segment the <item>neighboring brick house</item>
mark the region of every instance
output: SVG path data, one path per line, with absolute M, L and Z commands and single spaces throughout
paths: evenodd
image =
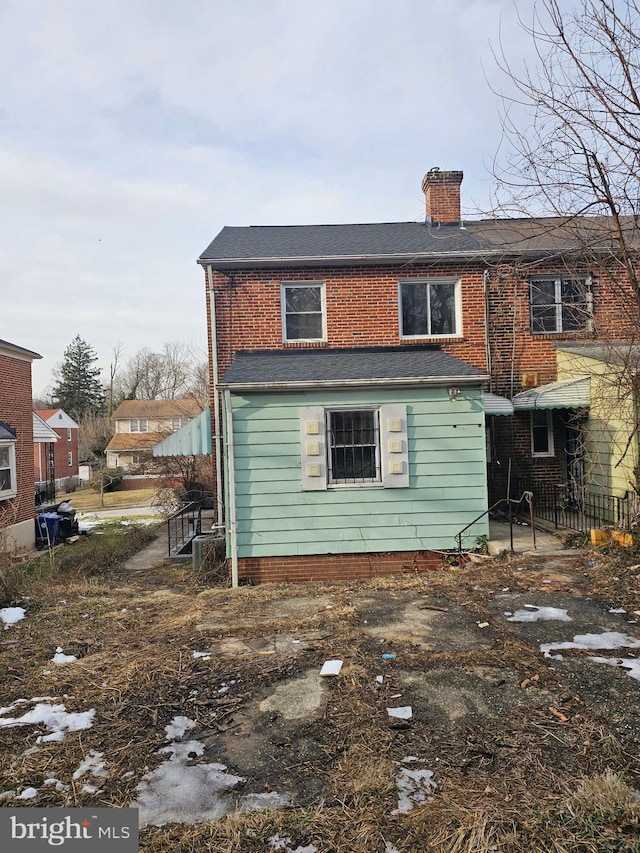
M 0 550 L 9 551 L 33 547 L 35 542 L 34 501 L 33 427 L 31 364 L 33 360 L 41 358 L 39 354 L 6 341 L 0 339 Z
M 106 462 L 108 468 L 119 468 L 128 472 L 141 473 L 151 473 L 154 468 L 152 453 L 153 447 L 170 434 L 180 429 L 200 413 L 203 408 L 202 403 L 193 397 L 183 399 L 167 400 L 124 400 L 112 415 L 114 434 L 106 447 Z
M 258 442 L 253 432 L 259 411 L 245 423 L 242 415 L 255 405 L 251 395 L 266 392 L 260 412 L 280 393 L 332 391 L 334 380 L 347 382 L 332 372 L 329 354 L 338 350 L 355 359 L 362 369 L 353 382 L 371 388 L 398 377 L 397 352 L 437 347 L 485 379 L 484 407 L 487 417 L 487 472 L 492 500 L 506 495 L 507 473 L 527 486 L 537 481 L 559 483 L 577 468 L 576 439 L 586 401 L 561 390 L 553 396 L 517 396 L 535 386 L 542 391 L 557 378 L 556 347 L 565 343 L 624 340 L 631 328 L 616 309 L 609 284 L 584 258 L 582 232 L 591 229 L 610 256 L 605 230 L 589 219 L 460 220 L 460 189 L 463 173 L 432 170 L 423 179 L 427 215 L 424 222 L 340 225 L 225 227 L 198 259 L 205 272 L 211 372 L 214 457 L 217 461 L 219 519 L 224 510 L 230 553 L 241 576 L 275 577 L 267 550 L 280 557 L 304 554 L 302 574 L 313 565 L 317 576 L 330 573 L 326 553 L 346 555 L 328 534 L 321 553 L 314 554 L 292 534 L 278 549 L 248 509 L 257 498 L 250 490 L 240 495 L 241 506 L 234 506 L 234 464 L 241 465 L 240 481 L 256 482 L 252 469 L 260 466 L 259 455 L 244 459 L 242 448 Z M 418 536 L 413 541 L 416 551 L 452 548 L 454 527 L 461 519 L 452 513 L 452 528 L 440 527 L 441 537 Z M 385 377 L 379 365 L 370 373 L 359 358 L 367 349 L 388 351 L 390 375 Z M 372 544 L 350 544 L 350 565 L 359 552 L 359 571 L 371 571 Z M 487 506 L 486 495 L 469 504 L 461 515 L 479 514 Z M 348 399 L 325 405 L 325 438 L 329 435 L 332 406 L 348 406 Z M 317 355 L 305 380 L 300 353 Z M 442 489 L 443 501 L 453 494 L 454 480 Z M 330 464 L 332 451 L 321 445 L 320 456 Z M 276 429 L 274 442 L 291 435 L 291 423 L 281 435 Z M 223 430 L 235 452 L 223 452 Z M 437 372 L 420 380 L 437 387 Z M 457 402 L 467 401 L 467 389 L 460 387 Z M 468 480 L 472 491 L 483 487 L 471 476 Z M 298 456 L 304 456 L 305 441 L 297 440 Z M 302 486 L 298 485 L 291 500 L 299 502 Z M 409 469 L 425 456 L 412 455 Z M 363 405 L 379 412 L 371 398 Z M 423 513 L 434 509 L 422 502 Z
M 79 425 L 67 414 L 60 408 L 35 410 L 36 414 L 56 433 L 58 439 L 53 446 L 54 476 L 57 488 L 61 488 L 66 480 L 70 478 L 77 482 L 79 471 Z M 34 461 L 36 482 L 46 482 L 50 476 L 49 461 L 47 454 L 47 448 L 41 443 L 35 443 L 34 448 Z

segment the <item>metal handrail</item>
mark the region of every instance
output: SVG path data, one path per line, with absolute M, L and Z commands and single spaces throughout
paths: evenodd
M 181 508 L 170 516 L 167 520 L 168 553 L 171 554 L 178 551 L 185 544 L 190 541 L 197 535 L 201 535 L 202 515 L 202 510 L 200 501 L 194 501 Z
M 509 504 L 510 539 L 511 552 L 513 549 L 513 526 L 511 510 L 513 504 L 520 504 L 525 499 L 529 505 L 534 548 L 536 544 L 533 505 L 533 493 L 525 490 L 519 499 L 505 498 L 500 499 L 463 528 L 456 536 L 458 547 L 458 559 L 462 560 L 462 535 L 478 521 L 502 504 Z

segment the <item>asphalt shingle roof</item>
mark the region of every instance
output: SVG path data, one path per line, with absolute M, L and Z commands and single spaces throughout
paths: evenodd
M 239 351 L 231 366 L 222 378 L 221 384 L 229 387 L 242 386 L 255 388 L 319 383 L 340 384 L 374 383 L 378 384 L 386 382 L 390 384 L 432 381 L 432 383 L 455 381 L 480 384 L 486 376 L 482 371 L 431 346 L 407 347 L 277 351 Z
M 487 258 L 512 254 L 542 255 L 575 251 L 588 246 L 606 248 L 612 246 L 610 221 L 601 217 L 580 217 L 570 218 L 548 217 L 544 218 L 469 221 L 461 224 L 430 225 L 423 222 L 410 222 L 367 224 L 224 227 L 199 258 L 200 263 L 211 263 L 219 269 L 247 266 L 310 265 L 329 262 L 344 264 L 404 262 L 423 259 Z M 638 238 L 634 222 L 628 221 L 628 238 L 634 240 Z

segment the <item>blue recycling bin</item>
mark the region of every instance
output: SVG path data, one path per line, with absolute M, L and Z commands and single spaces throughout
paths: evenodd
M 58 538 L 61 515 L 54 513 L 40 513 L 37 519 L 37 537 L 49 544 L 55 544 Z

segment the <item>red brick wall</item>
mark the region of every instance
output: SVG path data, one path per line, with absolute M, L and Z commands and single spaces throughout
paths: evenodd
M 363 554 L 315 555 L 254 558 L 240 559 L 238 565 L 239 580 L 256 583 L 291 583 L 329 580 L 344 580 L 391 575 L 422 573 L 443 567 L 443 555 L 428 551 L 408 552 Z
M 31 362 L 13 358 L 0 354 L 0 421 L 8 424 L 16 433 L 17 498 L 13 502 L 15 509 L 15 517 L 11 520 L 16 523 L 34 517 L 34 478 L 32 392 L 31 375 Z M 0 501 L 0 511 L 7 505 L 8 501 Z
M 78 437 L 79 429 L 71 428 L 71 441 L 67 440 L 67 428 L 58 428 L 53 424 L 49 424 L 59 437 L 57 442 L 54 445 L 54 457 L 55 479 L 64 478 L 78 475 Z M 70 451 L 73 455 L 73 462 L 72 466 L 68 466 L 68 454 Z
M 598 340 L 619 341 L 638 337 L 638 306 L 632 296 L 623 276 L 615 276 L 615 281 L 601 269 L 598 274 L 586 267 L 578 268 L 583 273 L 593 272 L 593 330 L 584 332 L 531 334 L 529 296 L 529 276 L 563 272 L 563 265 L 546 263 L 528 267 L 505 266 L 491 272 L 489 286 L 489 317 L 492 387 L 495 393 L 509 397 L 523 390 L 523 373 L 533 373 L 538 386 L 557 379 L 555 346 L 562 343 L 590 343 Z
M 424 343 L 439 343 L 444 351 L 481 369 L 486 369 L 485 324 L 482 266 L 423 265 L 397 267 L 376 267 L 332 268 L 240 271 L 232 275 L 214 274 L 218 336 L 219 373 L 221 377 L 231 364 L 235 350 L 350 347 L 416 345 L 423 341 L 400 339 L 398 304 L 398 278 L 459 276 L 461 280 L 463 327 L 463 337 L 459 339 L 426 339 Z M 327 325 L 327 342 L 319 344 L 283 343 L 281 316 L 281 281 L 316 280 L 325 282 Z

